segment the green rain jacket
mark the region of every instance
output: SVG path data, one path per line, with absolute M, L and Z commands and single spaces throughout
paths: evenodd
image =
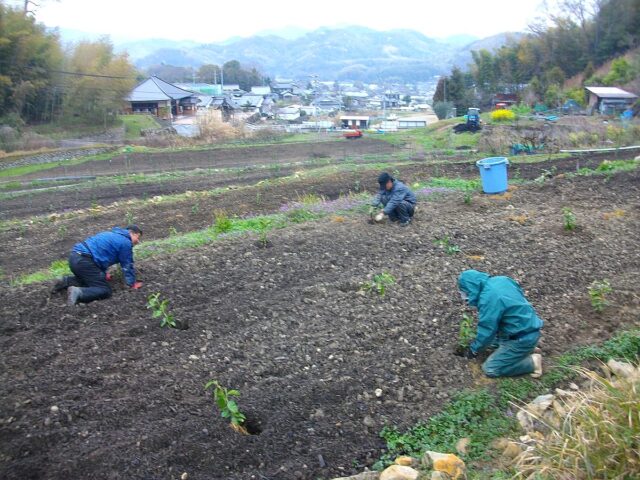
M 468 295 L 468 304 L 478 308 L 478 328 L 476 340 L 470 345 L 472 351 L 477 352 L 482 351 L 493 342 L 496 336 L 502 340 L 512 340 L 537 331 L 543 326 L 543 322 L 537 315 L 533 307 L 526 299 L 518 283 L 506 276 L 497 276 L 491 277 L 485 273 L 474 270 L 466 270 L 460 274 L 457 287 Z

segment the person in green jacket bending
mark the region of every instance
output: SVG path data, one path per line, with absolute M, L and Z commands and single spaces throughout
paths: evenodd
M 534 353 L 544 321 L 539 318 L 531 304 L 527 300 L 517 282 L 506 276 L 492 276 L 475 270 L 466 270 L 461 273 L 458 279 L 458 285 L 462 298 L 470 305 L 478 308 L 478 325 L 476 338 L 469 347 L 456 349 L 456 354 L 470 359 L 474 358 L 482 351 L 497 344 L 497 348 L 482 365 L 483 370 L 488 377 L 515 376 L 529 374 L 536 379 L 542 375 L 542 358 L 540 354 Z

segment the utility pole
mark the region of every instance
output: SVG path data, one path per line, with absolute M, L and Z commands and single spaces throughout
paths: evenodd
M 221 86 L 222 92 L 224 95 L 224 63 L 223 61 L 221 68 Z

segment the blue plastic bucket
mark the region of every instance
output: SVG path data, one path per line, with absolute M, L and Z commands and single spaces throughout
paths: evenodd
M 510 163 L 506 157 L 491 157 L 477 161 L 476 164 L 480 171 L 481 180 L 484 193 L 491 194 L 495 194 L 504 192 L 508 189 L 507 166 Z

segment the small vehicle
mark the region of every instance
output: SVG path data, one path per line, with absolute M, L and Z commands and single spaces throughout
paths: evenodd
M 467 131 L 474 133 L 481 129 L 480 110 L 477 108 L 469 108 L 467 113 L 465 116 L 465 123 L 459 124 L 454 126 L 453 129 L 455 133 L 459 133 Z
M 358 130 L 360 129 L 354 128 L 356 129 L 351 129 L 343 133 L 343 137 L 347 139 L 357 139 L 362 137 L 363 135 L 362 131 Z

